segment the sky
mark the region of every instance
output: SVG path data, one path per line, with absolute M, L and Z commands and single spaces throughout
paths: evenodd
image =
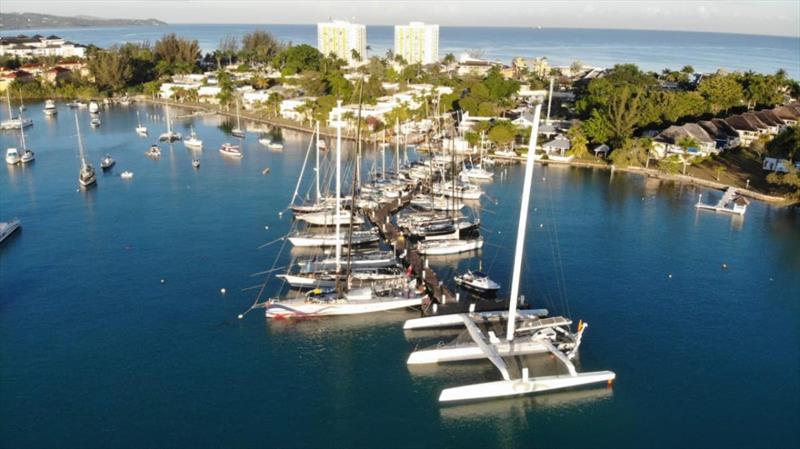
M 291 24 L 314 23 L 332 18 L 353 20 L 370 25 L 388 25 L 418 21 L 450 26 L 539 26 L 546 27 L 635 29 L 720 32 L 800 37 L 800 0 L 724 1 L 628 0 L 498 1 L 451 0 L 335 1 L 302 0 L 288 1 L 251 0 L 247 1 L 167 0 L 108 1 L 88 0 L 1 0 L 0 12 L 31 12 L 70 16 L 83 15 L 111 18 L 153 18 L 172 23 L 236 23 Z

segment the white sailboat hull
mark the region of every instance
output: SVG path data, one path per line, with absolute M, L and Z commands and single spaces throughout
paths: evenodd
M 498 398 L 543 392 L 580 386 L 594 383 L 609 382 L 615 379 L 615 373 L 610 371 L 598 371 L 568 375 L 546 376 L 526 379 L 505 380 L 448 388 L 442 391 L 439 398 L 439 402 L 450 402 Z
M 427 244 L 421 243 L 418 250 L 419 254 L 428 255 L 448 255 L 475 250 L 482 248 L 484 242 L 482 238 L 479 239 L 459 241 L 456 243 L 445 245 Z M 446 241 L 441 240 L 440 240 L 434 242 L 444 242 Z
M 337 224 L 344 225 L 349 225 L 351 222 L 351 214 L 347 212 L 343 212 L 336 216 L 335 213 L 324 211 L 325 212 L 310 213 L 295 216 L 299 220 L 304 221 L 310 224 L 318 226 L 329 226 Z M 352 223 L 356 225 L 364 224 L 364 219 L 357 215 L 352 218 Z
M 460 326 L 464 326 L 463 320 L 459 314 L 449 314 L 443 315 L 431 316 L 407 320 L 404 324 L 403 330 L 425 329 Z M 469 313 L 469 317 L 476 321 L 507 320 L 508 314 L 507 310 L 489 311 Z M 548 315 L 547 309 L 526 309 L 517 312 L 517 319 L 522 320 L 535 317 L 544 317 Z
M 411 353 L 407 361 L 408 365 L 430 364 L 459 361 L 477 360 L 486 358 L 486 354 L 477 343 L 467 343 L 466 344 L 457 346 L 415 351 Z M 517 356 L 544 353 L 549 352 L 549 345 L 541 340 L 515 340 L 510 343 L 506 340 L 502 340 L 494 345 L 498 354 L 502 357 L 509 356 Z
M 306 302 L 305 299 L 287 300 L 273 303 L 267 306 L 266 313 L 266 318 L 304 318 L 328 316 L 353 315 L 382 312 L 420 306 L 422 301 L 421 297 L 406 299 L 400 298 L 367 300 L 363 301 L 355 300 L 341 300 L 337 302 Z

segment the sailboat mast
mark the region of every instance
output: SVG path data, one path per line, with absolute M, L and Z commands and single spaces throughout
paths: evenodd
M 316 201 L 319 205 L 321 195 L 320 194 L 320 172 L 319 165 L 320 143 L 320 130 L 319 121 L 317 121 L 316 126 L 316 166 L 315 170 L 316 174 Z
M 382 137 L 381 153 L 382 157 L 382 179 L 386 180 L 386 163 L 385 150 L 386 146 L 385 144 L 386 130 L 384 127 Z
M 335 192 L 336 196 L 335 201 L 335 232 L 336 246 L 335 250 L 336 268 L 336 272 L 339 273 L 341 268 L 340 262 L 342 246 L 340 236 L 340 223 L 339 219 L 340 209 L 341 181 L 340 166 L 341 168 L 341 138 L 342 116 L 341 110 L 342 104 L 342 100 L 337 100 L 337 119 L 336 126 L 337 130 L 336 157 L 336 166 L 335 173 L 336 177 L 335 186 Z
M 400 166 L 399 161 L 399 154 L 400 136 L 400 132 L 399 117 L 396 120 L 396 130 L 395 161 L 395 172 L 398 177 L 399 175 Z
M 525 170 L 525 174 L 517 236 L 511 288 L 509 300 L 509 307 L 507 333 L 506 339 L 510 342 L 514 339 L 516 319 L 516 312 L 518 299 L 522 260 L 524 248 L 526 227 L 532 186 L 532 180 L 534 164 L 534 155 L 537 142 L 537 138 L 541 111 L 541 104 L 537 104 L 535 107 L 531 133 Z
M 79 153 L 81 161 L 81 166 L 82 170 L 86 166 L 84 154 L 84 150 L 81 135 L 77 111 L 74 112 L 74 113 L 77 136 L 78 141 Z
M 360 84 L 359 95 L 358 99 L 359 103 L 357 118 L 356 143 L 356 166 L 354 172 L 354 181 L 352 187 L 352 193 L 350 213 L 350 220 L 348 232 L 348 237 L 347 272 L 346 278 L 349 282 L 351 271 L 353 241 L 352 243 L 355 213 L 357 209 L 357 196 L 359 189 L 361 154 L 361 121 L 363 94 L 363 79 Z
M 6 89 L 7 103 L 8 110 L 9 116 L 9 120 L 12 120 L 13 118 L 13 114 L 10 99 L 10 95 L 9 93 L 10 89 Z
M 241 130 L 240 117 L 240 110 L 238 96 L 236 99 L 236 103 L 237 121 L 237 130 Z
M 172 130 L 171 132 L 171 123 L 169 113 L 169 106 L 165 105 L 166 122 L 167 126 L 167 132 L 171 139 Z

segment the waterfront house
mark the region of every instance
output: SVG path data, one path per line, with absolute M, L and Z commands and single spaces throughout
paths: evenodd
M 556 156 L 565 157 L 571 146 L 569 139 L 563 135 L 557 135 L 554 139 L 550 141 L 543 144 L 541 148 L 546 155 L 551 156 Z
M 27 82 L 32 81 L 35 79 L 33 75 L 23 70 L 14 70 L 6 73 L 0 76 L 0 92 L 5 92 L 13 82 Z
M 714 119 L 710 120 L 697 122 L 715 141 L 717 149 L 723 150 L 733 148 L 739 146 L 740 142 L 737 132 L 730 127 L 723 119 Z
M 770 111 L 764 110 L 765 111 L 760 111 L 743 114 L 754 118 L 758 120 L 765 125 L 767 130 L 767 134 L 772 135 L 776 135 L 783 130 L 784 126 L 783 122 L 774 115 Z
M 734 115 L 724 119 L 725 123 L 733 129 L 737 134 L 742 146 L 748 146 L 761 135 L 766 132 L 766 125 L 764 125 L 764 132 L 762 132 L 759 128 L 752 120 L 748 120 L 742 115 Z
M 701 126 L 695 123 L 690 123 L 679 126 L 673 125 L 656 135 L 653 144 L 653 149 L 658 156 L 662 158 L 670 154 L 685 154 L 693 156 L 706 156 L 710 154 L 719 152 L 715 139 Z M 693 140 L 697 145 L 685 149 L 679 144 L 685 140 Z
M 316 101 L 316 97 L 301 97 L 303 96 L 282 100 L 279 106 L 279 113 L 282 118 L 290 120 L 303 121 L 307 119 L 307 115 L 312 111 L 305 111 L 303 106 L 307 103 Z
M 173 97 L 177 91 L 198 91 L 202 84 L 195 82 L 191 82 L 179 83 L 173 82 L 171 83 L 164 83 L 160 86 L 160 90 L 159 94 L 160 98 L 165 99 L 169 99 Z
M 800 107 L 796 108 L 791 105 L 777 106 L 771 110 L 775 115 L 778 118 L 787 126 L 792 126 L 798 123 L 798 121 L 800 118 Z
M 58 66 L 45 70 L 41 76 L 44 81 L 51 84 L 55 84 L 59 81 L 69 80 L 72 76 L 72 71 L 68 69 Z

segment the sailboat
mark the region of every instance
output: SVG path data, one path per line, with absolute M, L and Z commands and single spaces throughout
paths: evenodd
M 167 131 L 159 136 L 159 141 L 173 142 L 179 140 L 182 138 L 181 134 L 174 132 L 171 127 L 171 122 L 169 112 L 169 107 L 165 105 L 165 114 L 167 129 Z
M 616 378 L 614 371 L 603 371 L 578 373 L 572 361 L 576 354 L 588 325 L 580 321 L 575 332 L 571 330 L 572 321 L 564 317 L 547 317 L 547 311 L 517 311 L 522 260 L 534 165 L 533 153 L 529 151 L 524 180 L 508 311 L 476 312 L 420 318 L 406 321 L 404 329 L 426 329 L 459 326 L 465 327 L 472 342 L 463 343 L 455 342 L 412 352 L 407 361 L 408 365 L 487 359 L 493 363 L 502 376 L 502 380 L 449 388 L 442 391 L 439 397 L 440 402 L 464 401 L 506 397 L 569 388 L 589 384 L 611 382 Z M 569 374 L 532 377 L 522 359 L 519 377 L 513 379 L 509 365 L 503 358 L 549 353 L 564 365 Z M 500 338 L 491 330 L 484 332 L 480 326 L 490 322 L 506 325 L 506 338 Z M 536 105 L 529 148 L 535 148 L 541 109 L 541 105 Z
M 12 110 L 9 91 L 11 89 L 6 89 L 7 104 L 8 110 L 8 119 L 0 122 L 0 129 L 6 130 L 15 129 L 19 129 L 31 126 L 33 125 L 33 121 L 29 118 L 23 118 L 21 112 L 19 116 L 14 116 Z M 20 108 L 20 112 L 25 108 L 21 103 Z
M 265 306 L 267 318 L 302 317 L 317 317 L 321 316 L 362 314 L 401 309 L 421 305 L 424 298 L 422 287 L 417 285 L 417 280 L 400 277 L 390 288 L 378 289 L 373 286 L 358 288 L 341 289 L 342 264 L 341 251 L 344 239 L 340 239 L 340 225 L 337 220 L 335 238 L 336 238 L 335 267 L 333 274 L 336 288 L 324 289 L 318 288 L 301 297 L 279 300 L 270 300 Z M 340 112 L 335 125 L 337 129 L 336 164 L 336 201 L 335 216 L 339 215 L 341 208 L 341 131 L 343 124 Z M 349 285 L 352 281 L 352 274 L 348 263 L 345 280 Z M 352 241 L 357 233 L 351 229 L 346 241 Z M 354 187 L 353 203 L 357 190 Z M 354 177 L 354 183 L 358 178 L 357 173 Z M 341 101 L 339 101 L 339 111 L 341 111 Z M 352 245 L 348 251 L 352 254 Z M 360 135 L 357 139 L 360 146 Z
M 140 135 L 141 136 L 147 136 L 148 132 L 148 130 L 146 126 L 142 125 L 139 112 L 138 109 L 136 113 L 137 117 L 137 126 L 135 129 L 136 133 Z
M 236 110 L 237 126 L 231 130 L 231 134 L 236 137 L 244 139 L 246 135 L 245 130 L 241 128 L 241 124 L 238 97 L 236 103 Z
M 195 150 L 201 150 L 203 145 L 203 140 L 199 139 L 195 132 L 193 127 L 191 127 L 191 132 L 190 137 L 184 140 L 184 144 L 187 148 Z
M 20 130 L 21 144 L 21 148 L 23 152 L 20 158 L 20 161 L 23 165 L 35 161 L 35 155 L 33 151 L 29 147 L 28 149 L 25 137 L 24 127 L 21 127 Z M 20 119 L 24 120 L 23 114 L 21 109 L 20 114 Z
M 77 112 L 75 112 L 75 119 L 79 152 L 81 163 L 81 167 L 78 180 L 80 185 L 84 187 L 90 186 L 96 183 L 96 175 L 94 167 L 90 164 L 86 162 L 81 134 L 79 124 Z

